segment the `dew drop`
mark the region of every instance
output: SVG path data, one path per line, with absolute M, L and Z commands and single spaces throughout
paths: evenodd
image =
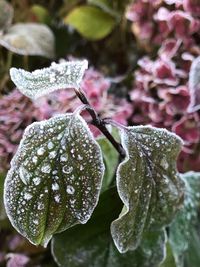
M 32 162 L 36 164 L 38 160 L 37 156 L 33 156 L 32 161 Z
M 31 174 L 22 166 L 21 168 L 20 166 L 19 173 L 20 178 L 24 184 L 27 184 L 30 180 Z
M 30 193 L 25 193 L 24 195 L 24 199 L 29 200 L 33 197 Z
M 44 209 L 44 204 L 42 203 L 38 203 L 38 210 L 40 210 Z
M 45 151 L 46 150 L 42 147 L 38 149 L 37 152 L 38 155 L 43 155 Z
M 55 191 L 59 189 L 59 185 L 57 183 L 53 183 L 55 184 L 52 184 L 52 190 Z
M 33 182 L 35 185 L 39 185 L 41 181 L 42 180 L 38 177 L 36 177 L 33 179 Z
M 54 145 L 52 141 L 49 141 L 47 146 L 49 150 L 50 149 L 53 149 Z
M 58 195 L 57 194 L 54 198 L 57 203 L 61 202 L 60 201 L 60 196 Z
M 52 159 L 56 157 L 56 151 L 53 151 L 49 153 L 49 158 Z
M 50 173 L 51 171 L 51 166 L 48 164 L 44 165 L 43 165 L 41 169 L 42 172 L 45 173 Z
M 68 185 L 67 188 L 66 192 L 69 194 L 72 194 L 70 195 L 74 194 L 75 190 L 72 186 Z
M 160 163 L 160 164 L 166 171 L 168 169 L 169 165 L 166 159 L 164 158 L 163 157 Z
M 66 162 L 68 159 L 68 157 L 66 153 L 65 155 L 61 155 L 60 160 L 62 162 Z
M 80 155 L 78 155 L 78 159 L 79 161 L 83 160 L 83 157 Z
M 39 223 L 39 221 L 40 220 L 37 219 L 33 220 L 33 223 L 36 225 L 40 224 Z
M 60 140 L 62 138 L 62 134 L 61 133 L 57 136 L 57 140 Z
M 62 168 L 62 169 L 64 173 L 68 174 L 72 173 L 73 169 L 73 168 L 71 165 L 70 167 L 66 165 Z

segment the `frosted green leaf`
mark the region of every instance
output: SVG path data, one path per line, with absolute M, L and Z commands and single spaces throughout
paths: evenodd
M 200 230 L 199 220 L 200 208 L 200 173 L 189 172 L 182 175 L 182 177 L 185 182 L 185 194 L 184 205 L 183 209 L 179 211 L 173 222 L 170 227 L 170 231 L 169 240 L 172 247 L 173 251 L 176 261 L 177 267 L 183 267 L 184 263 L 188 262 L 188 266 L 198 267 L 200 262 L 200 256 L 199 252 L 200 246 L 200 234 L 199 236 Z
M 120 197 L 124 204 L 124 206 L 118 219 L 113 222 L 111 226 L 111 231 L 114 242 L 120 252 L 123 253 L 127 251 L 136 249 L 140 243 L 143 231 L 150 226 L 155 227 L 159 229 L 170 223 L 183 200 L 183 183 L 179 178 L 176 168 L 176 160 L 181 148 L 182 142 L 180 138 L 164 129 L 159 129 L 148 126 L 139 126 L 137 127 L 128 127 L 123 129 L 121 133 L 122 144 L 126 152 L 126 157 L 123 162 L 119 165 L 117 172 L 117 186 Z
M 189 106 L 189 111 L 191 111 L 193 112 L 199 109 L 200 109 L 200 56 L 195 59 L 194 60 L 192 63 L 189 76 L 189 87 L 191 98 L 191 102 Z
M 34 55 L 43 56 L 49 58 L 53 58 L 54 56 L 55 42 L 53 33 L 49 27 L 43 24 L 35 23 L 19 23 L 12 26 L 7 30 L 5 34 L 0 36 L 0 44 L 9 50 L 15 53 L 22 55 Z
M 68 230 L 61 234 L 55 235 L 52 241 L 52 254 L 58 266 L 63 267 L 69 266 L 72 267 L 137 267 L 157 267 L 164 257 L 165 251 L 165 233 L 163 230 L 159 231 L 150 231 L 144 234 L 141 245 L 136 251 L 131 251 L 124 254 L 119 253 L 112 240 L 110 233 L 110 224 L 117 215 L 122 205 L 115 190 L 111 189 L 103 193 L 100 198 L 99 202 L 89 222 L 85 225 L 76 226 Z
M 90 217 L 97 203 L 104 172 L 103 160 L 99 146 L 94 139 L 85 121 L 79 115 L 69 114 L 54 117 L 46 121 L 38 122 L 32 124 L 26 129 L 22 140 L 16 154 L 11 162 L 11 168 L 8 173 L 5 182 L 4 197 L 4 201 L 7 214 L 13 226 L 33 244 L 46 246 L 54 233 L 62 231 L 79 223 L 85 224 Z
M 14 11 L 11 5 L 5 1 L 4 0 L 0 0 L 0 35 L 1 33 L 1 32 L 5 30 L 10 26 L 12 22 L 13 16 Z
M 22 69 L 11 68 L 10 71 L 11 79 L 22 93 L 28 97 L 32 99 L 37 99 L 37 98 L 50 93 L 58 89 L 62 89 L 75 87 L 79 87 L 83 77 L 84 73 L 88 66 L 88 62 L 85 60 L 81 61 L 70 61 L 72 62 L 63 61 L 57 65 L 54 61 L 49 68 L 45 68 L 31 72 L 26 71 Z

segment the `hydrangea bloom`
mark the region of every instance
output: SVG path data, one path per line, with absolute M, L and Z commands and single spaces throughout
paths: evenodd
M 18 145 L 24 130 L 26 126 L 27 126 L 31 123 L 37 119 L 43 119 L 43 114 L 36 109 L 30 100 L 21 94 L 18 90 L 14 90 L 14 91 L 0 99 L 0 121 L 1 125 L 0 136 L 0 172 L 6 171 L 9 166 L 9 163 Z
M 130 6 L 126 14 L 126 16 L 129 20 L 133 22 L 132 27 L 133 32 L 141 44 L 145 44 L 144 48 L 148 48 L 147 44 L 152 44 L 152 42 L 156 45 L 160 44 L 168 38 L 174 37 L 176 39 L 181 39 L 188 48 L 194 45 L 193 34 L 196 33 L 198 34 L 200 29 L 200 22 L 199 18 L 192 15 L 199 15 L 199 5 L 196 0 L 178 1 L 179 0 L 152 1 L 140 0 L 136 0 Z M 176 8 L 172 10 L 171 5 L 176 4 Z
M 127 14 L 127 18 L 132 21 L 132 28 L 137 40 L 146 44 L 143 46 L 148 54 L 138 61 L 138 68 L 134 75 L 135 81 L 130 95 L 134 108 L 132 119 L 133 124 L 151 124 L 158 127 L 164 127 L 173 131 L 183 138 L 185 145 L 183 150 L 179 158 L 178 166 L 180 171 L 193 170 L 200 171 L 200 158 L 198 154 L 200 143 L 200 130 L 199 126 L 200 118 L 197 112 L 192 113 L 187 110 L 191 100 L 188 85 L 188 80 L 191 63 L 200 53 L 199 43 L 200 31 L 200 19 L 199 4 L 194 0 L 183 1 L 173 0 L 156 1 L 152 4 L 144 0 L 136 0 L 129 8 Z M 151 50 L 146 48 L 150 47 L 157 51 L 157 58 L 151 61 Z M 152 26 L 149 35 L 144 36 L 141 32 L 145 32 L 147 24 Z

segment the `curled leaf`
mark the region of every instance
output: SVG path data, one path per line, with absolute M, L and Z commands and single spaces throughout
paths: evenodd
M 88 62 L 85 60 L 81 61 L 70 61 L 72 62 L 63 61 L 57 65 L 54 61 L 49 68 L 45 68 L 31 72 L 26 71 L 22 69 L 11 68 L 10 71 L 11 79 L 22 93 L 28 97 L 33 99 L 37 99 L 37 98 L 50 93 L 58 89 L 70 88 L 74 87 L 78 88 L 83 78 L 84 73 L 88 66 Z
M 189 77 L 189 87 L 191 98 L 191 102 L 189 106 L 188 110 L 192 112 L 197 111 L 199 108 L 200 110 L 200 56 L 193 61 L 193 62 L 191 66 Z
M 180 138 L 164 129 L 159 129 L 148 126 L 139 126 L 137 127 L 128 127 L 123 129 L 121 133 L 122 144 L 127 154 L 125 159 L 120 164 L 117 171 L 117 186 L 120 197 L 124 204 L 124 206 L 118 219 L 113 222 L 111 226 L 111 233 L 116 246 L 121 253 L 136 249 L 140 243 L 143 232 L 151 226 L 159 229 L 170 223 L 173 217 L 183 200 L 183 183 L 179 178 L 176 168 L 176 159 L 181 149 L 182 142 Z
M 11 168 L 8 173 L 5 182 L 4 201 L 7 214 L 13 226 L 24 236 L 31 242 L 36 245 L 40 244 L 46 246 L 54 233 L 62 231 L 79 223 L 85 224 L 90 217 L 98 201 L 99 194 L 104 170 L 103 160 L 99 146 L 94 139 L 85 121 L 79 115 L 69 114 L 54 117 L 46 121 L 38 122 L 32 124 L 26 129 L 18 150 L 11 163 Z
M 0 45 L 17 54 L 24 55 L 34 55 L 43 56 L 49 58 L 53 58 L 54 56 L 55 42 L 53 33 L 47 25 L 36 23 L 19 23 L 12 26 L 7 30 L 5 34 L 0 36 Z

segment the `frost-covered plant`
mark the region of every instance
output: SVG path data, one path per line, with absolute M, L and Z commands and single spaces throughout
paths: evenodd
M 149 126 L 126 127 L 109 118 L 101 118 L 92 106 L 84 92 L 80 87 L 81 81 L 88 64 L 86 60 L 68 62 L 64 61 L 59 64 L 54 63 L 48 68 L 35 71 L 31 73 L 21 69 L 11 68 L 10 73 L 13 81 L 22 93 L 31 98 L 36 99 L 57 89 L 73 87 L 77 96 L 83 104 L 73 112 L 55 116 L 47 120 L 35 122 L 27 127 L 16 153 L 11 162 L 11 167 L 6 177 L 4 191 L 4 201 L 7 214 L 13 226 L 33 244 L 46 246 L 54 234 L 73 228 L 60 235 L 54 236 L 52 244 L 52 252 L 57 263 L 61 266 L 158 266 L 165 256 L 166 235 L 165 227 L 170 224 L 183 202 L 184 185 L 176 168 L 176 160 L 182 146 L 182 140 L 176 135 L 164 129 L 160 129 Z M 105 149 L 104 143 L 109 141 L 119 154 L 119 163 L 116 170 L 116 182 L 107 174 L 115 172 L 107 162 L 112 161 L 111 149 Z M 86 122 L 81 115 L 81 111 L 87 111 L 91 117 L 91 124 L 106 136 L 96 141 Z M 109 131 L 108 124 L 117 129 L 120 141 L 116 135 L 115 131 Z M 87 224 L 80 228 L 77 224 Z
M 48 119 L 57 114 L 62 114 L 67 112 L 71 113 L 80 105 L 80 101 L 75 94 L 73 88 L 69 88 L 68 90 L 58 90 L 42 97 L 37 99 L 36 101 L 32 101 L 20 92 L 19 90 L 15 89 L 10 93 L 1 97 L 0 100 L 0 121 L 1 125 L 0 138 L 0 173 L 6 173 L 9 168 L 11 159 L 16 151 L 23 134 L 24 129 L 33 122 Z M 88 68 L 85 73 L 81 83 L 81 87 L 84 92 L 86 92 L 91 104 L 95 109 L 97 113 L 103 117 L 111 117 L 116 120 L 116 121 L 126 125 L 128 119 L 131 115 L 132 111 L 132 105 L 124 98 L 118 98 L 109 92 L 111 85 L 111 81 L 98 71 L 92 68 Z M 82 113 L 84 120 L 90 121 L 90 115 L 86 112 Z M 100 134 L 97 128 L 90 126 L 93 133 L 96 136 Z

